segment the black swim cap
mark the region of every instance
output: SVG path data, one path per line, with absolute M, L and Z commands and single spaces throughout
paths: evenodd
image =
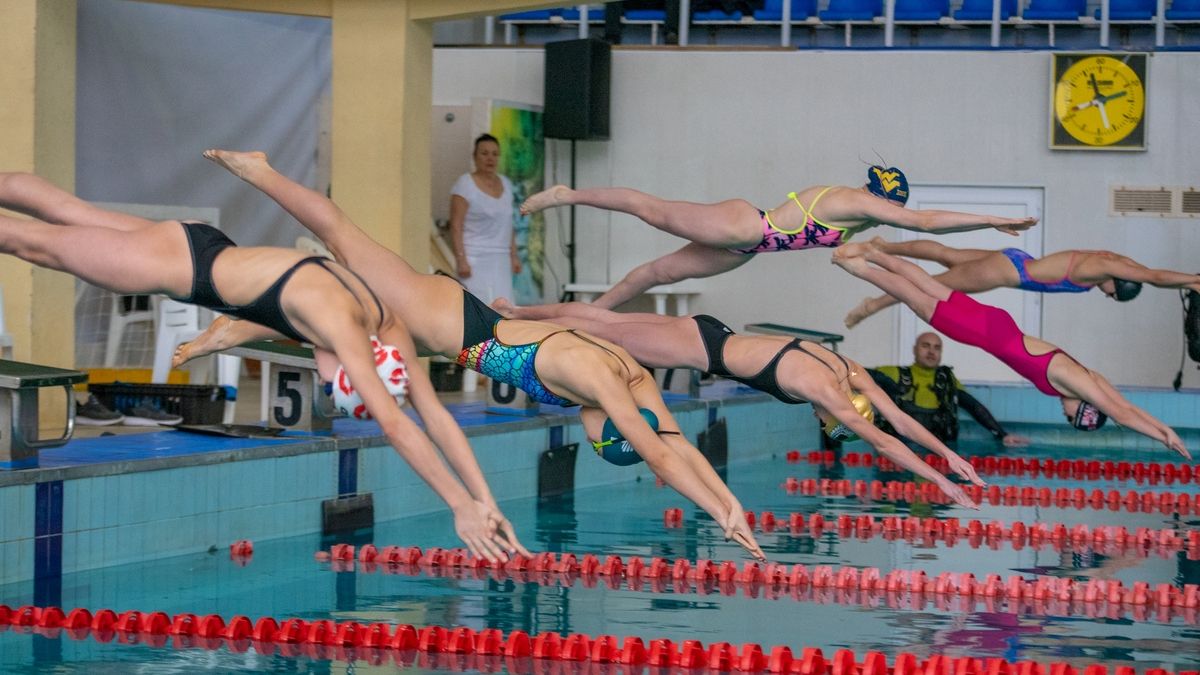
M 1072 426 L 1078 430 L 1087 431 L 1094 431 L 1102 427 L 1106 422 L 1109 417 L 1093 405 L 1085 401 L 1081 401 L 1072 421 Z
M 1113 297 L 1120 302 L 1126 302 L 1131 300 L 1138 296 L 1142 288 L 1142 283 L 1123 279 L 1117 277 L 1113 277 L 1114 287 L 1114 292 Z

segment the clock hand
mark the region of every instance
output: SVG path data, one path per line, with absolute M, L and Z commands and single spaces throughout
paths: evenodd
M 1096 99 L 1100 99 L 1104 97 L 1100 92 L 1098 86 L 1095 75 L 1094 73 L 1089 73 L 1089 79 L 1090 85 L 1093 90 Z
M 1091 100 L 1079 104 L 1073 107 L 1073 110 L 1080 111 L 1098 104 L 1098 100 Z
M 1109 129 L 1111 127 L 1106 111 L 1105 107 L 1102 103 L 1097 105 L 1097 107 L 1100 113 L 1101 119 L 1105 129 Z
M 1120 91 L 1107 96 L 1104 96 L 1102 102 L 1105 103 L 1112 100 L 1123 97 L 1127 95 L 1127 91 Z

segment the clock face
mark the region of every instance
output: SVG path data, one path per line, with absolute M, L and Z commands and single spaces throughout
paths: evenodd
M 1057 78 L 1054 93 L 1054 145 L 1080 144 L 1092 147 L 1141 147 L 1145 144 L 1142 130 L 1145 108 L 1145 92 L 1143 79 L 1127 61 L 1130 57 L 1099 55 L 1076 56 L 1074 61 L 1064 69 L 1056 67 Z M 1141 57 L 1139 70 L 1144 74 L 1144 55 L 1131 55 Z

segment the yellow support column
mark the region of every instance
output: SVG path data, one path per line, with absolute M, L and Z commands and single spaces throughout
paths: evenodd
M 3 0 L 0 7 L 0 171 L 31 171 L 68 190 L 73 190 L 75 173 L 75 98 L 76 4 L 74 0 Z M 37 268 L 7 255 L 0 259 L 0 285 L 3 289 L 6 329 L 13 337 L 15 359 L 69 368 L 74 366 L 74 278 L 68 275 Z
M 409 3 L 371 0 L 332 0 L 332 196 L 355 222 L 386 247 L 399 253 L 419 271 L 426 272 L 429 262 L 429 229 L 431 225 L 430 137 L 432 108 L 432 22 L 412 20 Z

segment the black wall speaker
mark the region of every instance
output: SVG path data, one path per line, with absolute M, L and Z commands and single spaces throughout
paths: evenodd
M 550 138 L 585 140 L 604 140 L 609 138 L 609 96 L 611 73 L 610 44 L 593 38 L 546 43 L 545 51 L 544 112 L 543 116 L 544 136 Z

